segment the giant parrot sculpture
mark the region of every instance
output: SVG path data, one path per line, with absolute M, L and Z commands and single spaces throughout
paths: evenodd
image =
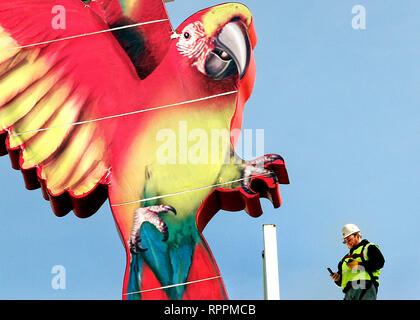
M 211 252 L 201 233 L 208 222 L 221 209 L 231 211 L 244 210 L 253 217 L 261 215 L 260 197 L 267 197 L 277 208 L 281 204 L 278 184 L 289 183 L 284 161 L 279 155 L 270 154 L 251 161 L 243 161 L 235 155 L 235 147 L 241 127 L 244 104 L 251 94 L 255 77 L 253 51 L 256 41 L 252 15 L 247 7 L 238 3 L 226 3 L 202 10 L 194 14 L 173 31 L 163 0 L 99 0 L 90 2 L 77 0 L 1 0 L 0 5 L 0 95 L 1 155 L 9 154 L 13 168 L 21 170 L 27 189 L 41 188 L 43 197 L 50 202 L 54 213 L 61 217 L 72 211 L 79 217 L 85 218 L 96 212 L 107 199 L 126 252 L 126 269 L 123 282 L 123 299 L 227 299 L 226 290 Z M 211 149 L 200 134 L 210 137 L 214 130 L 228 133 L 228 139 L 221 137 Z M 57 4 L 64 10 L 65 27 L 51 25 Z

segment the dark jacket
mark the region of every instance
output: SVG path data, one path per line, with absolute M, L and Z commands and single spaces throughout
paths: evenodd
M 384 266 L 385 260 L 380 250 L 374 245 L 370 245 L 367 249 L 367 257 L 368 257 L 367 261 L 361 263 L 367 272 L 372 272 L 380 269 Z M 338 286 L 341 286 L 342 272 L 342 265 L 344 258 L 338 263 L 338 272 L 340 276 L 339 280 L 335 282 Z M 355 246 L 350 250 L 349 254 L 352 254 L 355 250 L 361 246 L 366 246 L 369 242 L 368 240 L 364 239 L 359 244 Z M 380 286 L 378 281 L 372 281 L 372 282 L 376 289 Z M 353 285 L 349 282 L 343 292 L 345 292 Z

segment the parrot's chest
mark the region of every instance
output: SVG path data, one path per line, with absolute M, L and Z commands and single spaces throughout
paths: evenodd
M 162 127 L 154 132 L 149 141 L 154 140 L 153 150 L 149 161 L 145 166 L 145 189 L 144 196 L 151 197 L 162 197 L 160 202 L 170 204 L 177 208 L 184 207 L 186 212 L 195 212 L 201 202 L 212 189 L 217 180 L 222 166 L 230 160 L 230 134 L 225 121 L 190 121 L 183 119 L 176 120 L 166 127 Z
M 150 201 L 143 201 L 143 205 L 150 205 L 157 202 L 172 205 L 178 210 L 179 206 L 185 207 L 186 212 L 195 211 L 203 200 L 211 191 L 217 180 L 224 163 L 228 162 L 231 148 L 230 137 L 230 123 L 236 107 L 236 100 L 234 96 L 225 98 L 221 101 L 208 101 L 184 105 L 158 110 L 142 115 L 141 125 L 137 125 L 138 131 L 130 133 L 134 136 L 124 154 L 124 161 L 118 162 L 119 171 L 114 166 L 115 178 L 120 186 L 136 186 L 135 190 L 124 188 L 125 197 L 129 199 L 155 199 Z

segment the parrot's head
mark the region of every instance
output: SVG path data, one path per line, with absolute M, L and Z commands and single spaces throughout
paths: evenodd
M 256 39 L 255 32 L 253 28 L 252 15 L 247 7 L 238 3 L 227 3 L 202 10 L 185 20 L 176 30 L 173 36 L 176 42 L 176 46 L 179 54 L 183 56 L 197 71 L 213 79 L 224 79 L 236 74 L 242 79 L 245 75 L 249 66 L 251 57 L 251 51 L 256 43 Z

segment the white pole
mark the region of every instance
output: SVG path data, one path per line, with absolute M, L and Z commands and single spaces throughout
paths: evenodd
M 264 224 L 263 227 L 264 242 L 263 261 L 263 270 L 264 292 L 264 300 L 280 300 L 279 276 L 278 269 L 278 255 L 277 250 L 276 227 L 274 224 Z

